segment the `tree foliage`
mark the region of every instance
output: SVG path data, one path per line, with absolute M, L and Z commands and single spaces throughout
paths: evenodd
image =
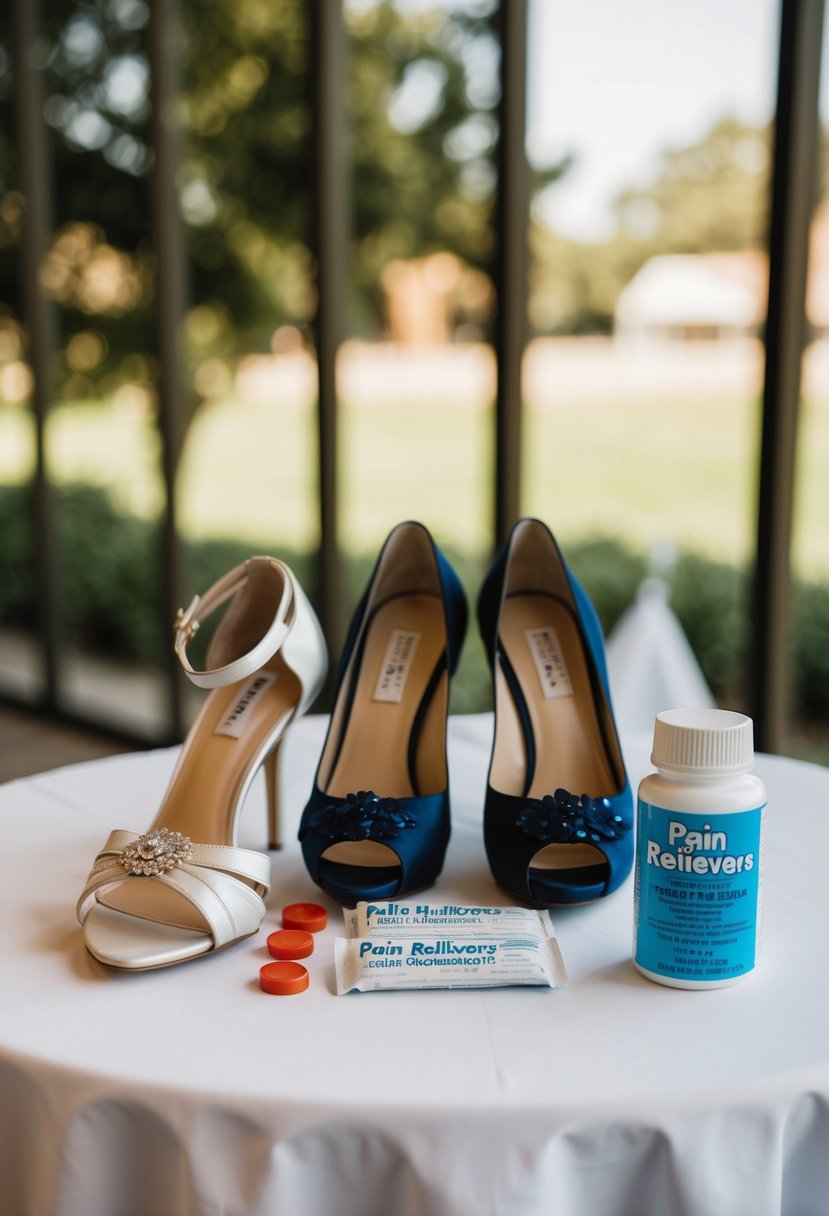
M 660 251 L 669 249 L 680 254 L 710 250 L 727 251 L 761 247 L 766 239 L 770 140 L 770 128 L 754 128 L 729 117 L 715 123 L 701 140 L 689 146 L 664 151 L 659 172 L 654 181 L 622 191 L 615 203 L 620 235 Z
M 572 242 L 547 229 L 537 229 L 533 235 L 536 263 L 532 310 L 537 329 L 548 332 L 599 332 L 611 329 L 615 302 L 621 288 L 650 257 L 665 253 L 697 253 L 707 251 L 733 251 L 764 247 L 767 225 L 770 129 L 749 126 L 729 117 L 716 122 L 703 138 L 690 146 L 665 150 L 653 180 L 624 189 L 615 201 L 616 230 L 611 240 L 593 244 Z
M 314 311 L 314 267 L 310 251 L 312 206 L 347 208 L 352 236 L 350 328 L 376 334 L 382 323 L 377 280 L 385 262 L 447 248 L 469 265 L 484 267 L 491 256 L 498 61 L 491 0 L 469 0 L 453 9 L 407 14 L 388 0 L 347 5 L 349 197 L 313 199 L 309 6 L 298 0 L 187 0 L 181 51 L 181 166 L 178 181 L 185 232 L 192 312 L 185 329 L 195 359 L 265 349 L 279 324 L 305 325 Z M 110 390 L 119 378 L 152 380 L 154 264 L 152 230 L 148 3 L 144 0 L 51 0 L 41 48 L 53 173 L 55 237 L 43 280 L 58 304 L 64 351 L 64 382 L 70 396 Z M 0 36 L 0 288 L 6 319 L 20 317 L 18 249 L 22 211 L 19 151 L 13 139 L 12 64 L 7 12 Z
M 312 171 L 310 6 L 299 0 L 187 0 L 180 57 L 182 158 L 178 184 L 184 225 L 191 310 L 184 329 L 193 365 L 266 348 L 280 324 L 307 325 L 315 304 L 311 230 L 314 205 L 344 209 L 350 232 L 348 330 L 368 337 L 383 332 L 381 272 L 390 261 L 448 249 L 470 267 L 491 270 L 499 51 L 493 23 L 494 0 L 471 0 L 435 10 L 401 8 L 390 0 L 354 0 L 346 5 L 348 190 L 345 198 L 315 199 Z M 43 279 L 59 305 L 65 395 L 108 393 L 123 379 L 153 386 L 153 285 L 148 0 L 51 0 L 41 49 L 54 180 L 54 241 Z M 762 247 L 767 223 L 769 132 L 725 117 L 694 145 L 665 150 L 654 179 L 629 186 L 617 197 L 615 237 L 597 244 L 576 243 L 537 223 L 533 226 L 532 320 L 538 332 L 575 333 L 608 330 L 619 290 L 648 258 L 659 253 Z M 0 311 L 0 322 L 21 316 L 18 236 L 23 209 L 15 129 L 9 5 L 0 14 Z M 536 175 L 538 187 L 566 177 L 567 161 Z

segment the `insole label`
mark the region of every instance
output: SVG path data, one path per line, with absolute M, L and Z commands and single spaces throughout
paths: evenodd
M 252 707 L 258 702 L 265 690 L 275 683 L 278 677 L 276 673 L 260 672 L 251 678 L 247 685 L 242 690 L 225 717 L 219 722 L 214 730 L 213 734 L 237 738 L 241 737 L 250 720 Z
M 373 696 L 374 701 L 399 703 L 403 698 L 405 687 L 422 633 L 417 631 L 394 629 L 388 642 Z
M 562 649 L 555 629 L 549 625 L 544 627 L 523 629 L 524 635 L 537 672 L 544 698 L 549 699 L 574 696 L 574 690 Z

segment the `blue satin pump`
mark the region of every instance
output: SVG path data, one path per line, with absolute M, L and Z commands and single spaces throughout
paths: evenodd
M 459 660 L 467 623 L 467 603 L 457 575 L 421 523 L 407 522 L 398 525 L 386 540 L 365 593 L 355 611 L 339 665 L 335 704 L 311 795 L 298 830 L 306 865 L 314 881 L 343 905 L 401 896 L 431 885 L 441 871 L 450 833 L 450 809 L 446 749 L 449 682 Z
M 589 597 L 570 571 L 550 530 L 539 519 L 520 519 L 486 577 L 478 601 L 478 620 L 494 678 L 495 734 L 484 809 L 484 836 L 489 863 L 496 881 L 519 901 L 548 905 L 585 903 L 603 897 L 618 888 L 630 871 L 633 858 L 633 803 L 610 700 L 601 626 Z

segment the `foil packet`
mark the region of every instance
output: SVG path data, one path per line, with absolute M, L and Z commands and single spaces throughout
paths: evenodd
M 551 988 L 564 986 L 567 982 L 566 970 L 555 938 L 546 935 L 539 926 L 538 932 L 498 936 L 438 934 L 414 936 L 336 938 L 335 943 L 335 969 L 338 996 L 353 991 L 486 988 L 506 986 L 541 986 Z
M 516 936 L 528 934 L 535 938 L 539 933 L 553 939 L 555 931 L 548 911 L 515 906 L 491 907 L 447 903 L 435 904 L 398 901 L 368 902 L 362 901 L 354 909 L 344 908 L 345 936 L 363 938 L 376 936 L 413 937 L 437 933 L 450 936 L 471 935 L 499 937 L 503 935 Z

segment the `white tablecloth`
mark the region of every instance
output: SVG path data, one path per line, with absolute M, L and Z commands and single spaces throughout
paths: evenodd
M 176 754 L 171 750 L 112 758 L 0 787 L 0 1211 L 9 1216 L 242 1216 L 484 1216 L 773 1216 L 826 1216 L 829 1206 L 829 769 L 761 756 L 756 768 L 769 790 L 765 947 L 759 972 L 730 989 L 687 993 L 653 985 L 631 964 L 632 880 L 607 901 L 554 913 L 555 926 L 571 978 L 570 988 L 334 995 L 333 943 L 342 923 L 336 906 L 309 962 L 311 989 L 291 998 L 268 997 L 258 989 L 258 968 L 268 958 L 264 944 L 284 904 L 301 898 L 326 902 L 306 875 L 294 834 L 321 747 L 325 722 L 311 717 L 294 727 L 285 746 L 287 848 L 274 857 L 269 913 L 259 936 L 212 957 L 166 970 L 133 975 L 112 973 L 86 955 L 73 907 L 92 858 L 112 826 L 143 830 L 162 794 Z M 481 837 L 481 811 L 492 724 L 488 715 L 451 720 L 453 834 L 444 873 L 428 898 L 476 903 L 506 902 L 488 873 Z M 240 844 L 264 846 L 264 789 L 256 787 L 243 816 Z M 633 787 L 648 768 L 649 739 L 627 740 L 626 753 Z

